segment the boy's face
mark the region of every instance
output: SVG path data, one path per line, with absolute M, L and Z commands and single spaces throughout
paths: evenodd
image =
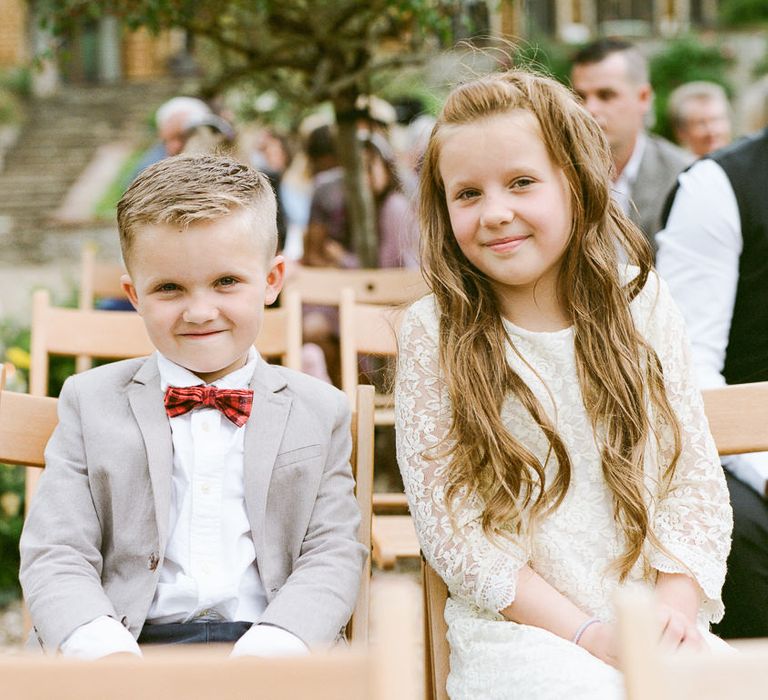
M 283 284 L 284 261 L 281 255 L 268 260 L 258 227 L 268 225 L 244 209 L 214 221 L 198 223 L 184 230 L 172 224 L 148 225 L 137 229 L 128 266 L 130 272 L 122 280 L 123 288 L 145 323 L 151 340 L 160 352 L 169 359 L 193 372 L 205 382 L 209 383 L 243 366 L 260 329 L 264 305 L 274 302 Z

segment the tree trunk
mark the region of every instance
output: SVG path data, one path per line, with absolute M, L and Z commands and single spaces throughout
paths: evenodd
M 354 111 L 357 94 L 346 93 L 337 97 L 333 102 L 338 124 L 338 154 L 340 163 L 344 170 L 348 212 L 348 223 L 352 236 L 353 245 L 363 267 L 373 268 L 378 266 L 378 239 L 374 199 L 366 176 L 361 145 L 357 137 L 357 128 L 354 118 L 350 116 Z

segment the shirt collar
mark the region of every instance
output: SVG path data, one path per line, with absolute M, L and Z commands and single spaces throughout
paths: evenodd
M 634 184 L 637 177 L 646 146 L 647 138 L 643 132 L 639 132 L 636 141 L 631 157 L 624 168 L 619 179 L 623 179 L 630 184 Z
M 162 392 L 166 390 L 168 386 L 185 387 L 204 384 L 203 380 L 189 370 L 171 361 L 159 352 L 157 352 L 157 361 Z M 234 389 L 248 389 L 256 367 L 258 355 L 255 349 L 251 347 L 248 354 L 246 365 L 214 381 L 212 385 L 219 388 Z

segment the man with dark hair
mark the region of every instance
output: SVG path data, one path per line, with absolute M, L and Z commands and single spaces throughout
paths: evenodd
M 768 129 L 706 156 L 680 176 L 664 230 L 659 233 L 658 271 L 665 280 L 685 319 L 691 343 L 693 365 L 701 388 L 768 380 L 768 206 L 765 195 L 765 183 L 768 178 Z M 734 516 L 733 540 L 723 592 L 725 616 L 715 631 L 725 638 L 768 637 L 768 452 L 723 458 Z
M 692 156 L 664 139 L 647 133 L 645 129 L 645 121 L 652 105 L 652 89 L 649 81 L 647 60 L 633 44 L 619 39 L 601 39 L 582 48 L 573 58 L 571 80 L 574 89 L 606 134 L 615 166 L 613 194 L 618 203 L 643 232 L 656 250 L 655 235 L 660 227 L 660 213 L 666 195 L 674 184 L 678 174 L 692 161 Z

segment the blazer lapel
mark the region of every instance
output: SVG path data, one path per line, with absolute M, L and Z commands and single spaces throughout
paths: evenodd
M 273 469 L 286 426 L 292 399 L 280 392 L 285 388 L 286 383 L 281 374 L 267 364 L 263 359 L 259 359 L 251 385 L 254 392 L 254 402 L 244 438 L 244 485 L 246 508 L 250 522 L 257 560 L 261 559 L 265 551 L 264 528 L 267 496 Z
M 144 440 L 153 495 L 159 539 L 160 552 L 164 551 L 167 540 L 170 512 L 171 482 L 173 463 L 173 448 L 169 421 L 165 412 L 160 387 L 160 381 L 156 358 L 153 354 L 140 368 L 134 376 L 128 388 L 128 397 L 130 405 Z

